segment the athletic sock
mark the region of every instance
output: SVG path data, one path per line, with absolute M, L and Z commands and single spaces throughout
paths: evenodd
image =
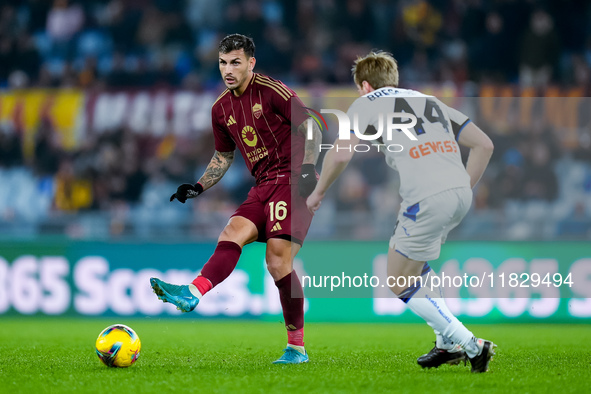
M 456 345 L 450 338 L 443 336 L 440 332 L 435 329 L 434 328 L 434 332 L 436 336 L 435 346 L 439 349 L 449 350 L 453 350 L 456 346 Z
M 436 347 L 439 349 L 449 350 L 453 350 L 456 345 L 450 338 L 444 336 L 439 332 L 435 329 L 436 339 Z
M 285 325 L 288 331 L 288 344 L 296 346 L 304 346 L 303 338 L 304 316 L 304 306 L 303 289 L 295 271 L 294 271 L 275 282 L 279 292 L 280 300 L 282 306 Z
M 453 342 L 462 346 L 470 358 L 475 357 L 479 351 L 474 335 L 450 312 L 442 296 L 440 287 L 433 287 L 431 290 L 432 280 L 423 280 L 424 287 L 418 282 L 403 291 L 399 296 L 408 306 L 413 312 L 422 318 L 436 331 Z M 427 278 L 435 274 L 431 272 Z
M 203 267 L 200 274 L 192 283 L 202 296 L 227 278 L 235 268 L 241 254 L 242 248 L 236 243 L 228 241 L 219 241 L 213 254 Z
M 305 329 L 302 328 L 295 330 L 289 330 L 287 331 L 288 339 L 288 345 L 292 345 L 298 347 L 302 347 L 302 349 L 304 345 L 303 338 L 304 334 L 304 330 Z
M 189 289 L 191 293 L 199 299 L 201 299 L 203 295 L 209 291 L 213 287 L 210 281 L 202 276 L 198 276 L 190 285 L 189 283 Z M 196 283 L 200 286 L 197 286 L 193 283 Z
M 300 353 L 305 355 L 306 353 L 304 346 L 299 346 L 288 343 L 287 346 L 287 347 L 292 348 L 296 350 Z

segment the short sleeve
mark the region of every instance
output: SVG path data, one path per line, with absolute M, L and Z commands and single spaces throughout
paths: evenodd
M 215 150 L 219 152 L 229 152 L 234 151 L 236 147 L 235 143 L 223 125 L 219 123 L 218 118 L 216 115 L 215 106 L 212 110 L 212 125 L 214 137 Z
M 448 106 L 444 106 L 447 108 L 447 112 L 449 116 L 452 126 L 453 133 L 456 141 L 458 141 L 459 136 L 464 127 L 471 121 L 469 117 L 457 110 Z

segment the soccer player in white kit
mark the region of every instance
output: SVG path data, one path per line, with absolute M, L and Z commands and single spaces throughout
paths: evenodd
M 403 288 L 388 283 L 392 291 L 415 313 L 421 317 L 434 329 L 436 336 L 435 347 L 416 361 L 423 367 L 437 367 L 443 363 L 457 364 L 468 357 L 472 366 L 472 372 L 486 372 L 496 345 L 487 340 L 476 338 L 449 310 L 442 296 L 441 288 L 432 286 L 434 273 L 427 262 L 439 258 L 441 246 L 450 230 L 459 224 L 468 211 L 472 200 L 472 189 L 481 177 L 493 153 L 493 144 L 486 134 L 460 112 L 447 106 L 434 97 L 416 91 L 398 88 L 398 67 L 392 55 L 384 52 L 374 52 L 357 59 L 352 69 L 355 82 L 361 96 L 351 106 L 347 114 L 351 122 L 351 127 L 385 154 L 387 164 L 400 174 L 400 194 L 403 199 L 394 232 L 389 244 L 388 259 L 388 277 L 423 277 L 423 281 L 413 280 L 410 286 Z M 360 137 L 351 131 L 350 138 L 335 141 L 334 148 L 327 152 L 318 184 L 307 200 L 308 207 L 313 213 L 319 208 L 327 190 L 345 168 L 355 152 L 352 147 L 360 142 Z M 396 129 L 388 135 L 384 115 L 395 112 L 415 115 L 416 121 L 414 127 Z M 465 168 L 462 162 L 458 143 L 471 149 Z M 409 118 L 389 119 L 393 123 L 409 123 Z M 374 134 L 380 138 L 370 138 Z

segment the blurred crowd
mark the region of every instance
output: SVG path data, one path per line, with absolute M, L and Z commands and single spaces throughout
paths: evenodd
M 399 0 L 215 0 L 5 0 L 0 7 L 0 86 L 67 86 L 100 87 L 209 86 L 219 84 L 217 65 L 217 44 L 224 35 L 239 32 L 252 36 L 257 46 L 258 69 L 291 84 L 327 83 L 332 84 L 350 84 L 350 66 L 356 56 L 375 48 L 391 51 L 400 63 L 403 84 L 452 82 L 460 86 L 465 81 L 519 83 L 524 86 L 542 87 L 550 83 L 589 87 L 591 56 L 591 3 L 584 0 Z
M 201 176 L 213 153 L 213 136 L 207 132 L 198 137 L 181 137 L 170 134 L 159 136 L 135 133 L 124 127 L 91 136 L 76 150 L 65 149 L 50 122 L 43 122 L 35 135 L 32 154 L 23 155 L 23 134 L 0 126 L 0 184 L 7 186 L 0 188 L 0 223 L 58 223 L 65 218 L 78 218 L 55 230 L 75 236 L 93 236 L 100 227 L 106 235 L 142 234 L 147 235 L 195 234 L 207 238 L 215 238 L 228 218 L 245 198 L 254 182 L 241 157 L 237 158 L 222 181 L 202 197 L 189 204 L 169 203 L 169 197 L 180 183 L 195 182 Z M 569 145 L 562 142 L 564 130 L 544 121 L 540 113 L 528 127 L 519 127 L 516 123 L 506 130 L 488 122 L 476 114 L 472 118 L 494 141 L 495 151 L 485 175 L 474 190 L 472 211 L 456 235 L 462 238 L 491 238 L 518 239 L 591 236 L 591 133 L 588 128 L 581 131 L 578 143 Z M 331 191 L 315 221 L 325 224 L 311 229 L 318 236 L 370 239 L 389 235 L 400 205 L 397 174 L 386 165 L 383 155 L 372 149 L 370 153 L 358 154 Z M 94 215 L 99 218 L 82 226 L 78 219 Z M 333 127 L 325 136 L 326 143 L 332 142 Z
M 296 86 L 312 87 L 319 84 L 351 87 L 350 66 L 357 55 L 378 47 L 393 52 L 400 64 L 402 86 L 455 84 L 459 93 L 465 82 L 518 85 L 543 91 L 548 85 L 577 86 L 582 94 L 589 93 L 591 53 L 591 3 L 586 1 L 374 0 L 283 0 L 186 0 L 182 1 L 146 0 L 6 0 L 0 7 L 0 87 L 80 87 L 88 89 L 174 87 L 218 91 L 221 84 L 217 67 L 217 44 L 225 34 L 237 32 L 250 34 L 257 44 L 257 69 Z M 76 237 L 117 236 L 129 234 L 163 237 L 177 234 L 215 238 L 254 183 L 240 157 L 218 185 L 192 204 L 172 204 L 168 201 L 178 184 L 198 180 L 214 151 L 211 132 L 192 136 L 138 134 L 124 127 L 97 134 L 92 133 L 75 149 L 67 149 L 50 118 L 43 118 L 30 144 L 24 139 L 32 137 L 13 125 L 0 123 L 0 186 L 0 234 L 14 234 L 31 224 L 30 233 L 65 233 Z M 525 128 L 501 129 L 476 117 L 475 121 L 491 136 L 496 148 L 491 164 L 475 191 L 473 211 L 455 234 L 462 238 L 513 239 L 591 237 L 591 135 L 588 125 L 581 129 L 578 143 L 565 145 L 561 129 L 540 120 Z M 398 178 L 386 165 L 381 154 L 359 154 L 337 184 L 315 220 L 329 225 L 311 227 L 316 236 L 365 238 L 388 237 L 401 201 L 397 198 Z
M 9 127 L 0 126 L 0 184 L 4 185 L 0 190 L 0 222 L 17 224 L 27 222 L 38 224 L 44 222 L 57 224 L 57 233 L 65 231 L 71 235 L 87 236 L 88 229 L 79 229 L 79 223 L 68 223 L 68 219 L 95 213 L 98 221 L 108 225 L 107 233 L 118 236 L 131 230 L 129 226 L 155 225 L 161 232 L 170 222 L 179 228 L 190 226 L 193 217 L 206 223 L 216 220 L 217 215 L 225 220 L 245 198 L 254 182 L 242 160 L 238 158 L 219 186 L 211 190 L 201 204 L 171 204 L 168 199 L 180 183 L 197 182 L 213 154 L 213 136 L 209 133 L 199 138 L 180 138 L 170 134 L 163 137 L 135 133 L 126 128 L 119 128 L 100 134 L 90 136 L 76 149 L 65 149 L 60 136 L 49 121 L 43 121 L 35 135 L 31 155 L 24 154 L 23 134 Z M 175 229 L 166 229 L 172 234 Z

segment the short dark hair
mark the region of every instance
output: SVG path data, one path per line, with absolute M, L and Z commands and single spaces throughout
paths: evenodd
M 255 46 L 254 41 L 250 37 L 240 34 L 231 34 L 222 39 L 219 44 L 218 49 L 219 53 L 226 54 L 234 50 L 243 49 L 245 54 L 247 58 L 254 57 L 255 51 Z

